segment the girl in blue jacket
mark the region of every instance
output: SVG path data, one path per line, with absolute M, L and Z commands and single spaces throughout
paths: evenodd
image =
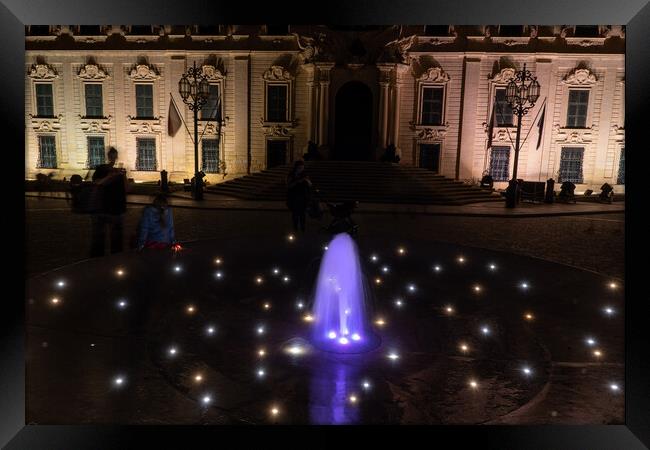
M 175 244 L 175 237 L 172 211 L 168 204 L 166 197 L 162 194 L 158 194 L 154 199 L 151 205 L 145 207 L 139 227 L 138 238 L 138 249 L 149 248 L 154 248 L 161 249 L 173 247 Z

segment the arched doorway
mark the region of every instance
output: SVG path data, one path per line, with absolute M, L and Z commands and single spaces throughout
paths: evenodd
M 332 159 L 345 160 L 371 160 L 373 155 L 372 148 L 373 99 L 371 90 L 367 85 L 359 81 L 348 81 L 338 91 L 335 98 L 335 141 L 332 155 Z

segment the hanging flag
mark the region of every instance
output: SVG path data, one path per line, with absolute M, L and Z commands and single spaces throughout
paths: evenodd
M 168 117 L 168 134 L 173 137 L 177 132 L 180 128 L 182 123 L 182 119 L 177 109 L 173 98 L 170 93 L 170 101 Z
M 544 124 L 545 112 L 546 103 L 544 103 L 541 115 L 540 116 L 537 126 L 538 126 L 538 138 L 537 142 L 536 151 L 540 147 L 543 134 L 543 128 Z
M 490 118 L 490 122 L 488 128 L 488 140 L 487 147 L 491 149 L 492 143 L 492 139 L 495 119 L 495 111 L 496 101 L 494 105 L 493 103 L 493 106 Z

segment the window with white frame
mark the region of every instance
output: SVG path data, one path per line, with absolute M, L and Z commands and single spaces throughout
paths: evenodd
M 85 99 L 86 117 L 95 118 L 99 117 L 103 117 L 103 98 L 102 85 L 98 83 L 84 83 Z
M 421 108 L 420 123 L 423 125 L 443 125 L 443 120 L 444 90 L 444 86 L 439 86 L 423 85 L 421 91 Z
M 509 163 L 510 147 L 506 146 L 494 146 L 491 150 L 489 174 L 493 179 L 495 181 L 508 181 L 509 175 Z
M 559 181 L 563 182 L 567 181 L 579 184 L 583 182 L 583 169 L 584 147 L 563 147 L 561 151 Z
M 37 164 L 37 168 L 48 168 L 53 169 L 57 168 L 57 158 L 56 149 L 55 136 L 51 135 L 40 135 L 39 138 L 39 152 Z
M 53 83 L 35 83 L 36 108 L 36 112 L 38 117 L 54 117 L 53 90 Z
M 619 162 L 617 181 L 617 184 L 624 185 L 625 183 L 625 147 L 622 147 L 621 150 Z
M 136 118 L 141 119 L 150 119 L 154 117 L 153 100 L 153 85 L 146 83 L 135 83 L 136 107 Z
M 513 111 L 510 105 L 506 99 L 506 88 L 498 87 L 495 91 L 495 109 L 496 125 L 500 127 L 508 127 L 513 126 Z
M 206 103 L 201 110 L 201 120 L 210 120 L 221 121 L 221 106 L 220 85 L 215 83 L 211 83 L 209 87 L 209 94 L 208 99 Z
M 589 99 L 589 90 L 583 89 L 570 89 L 569 92 L 566 128 L 586 128 L 588 107 Z
M 202 139 L 202 168 L 203 172 L 208 173 L 219 173 L 219 158 L 218 139 Z
M 266 87 L 267 91 L 266 100 L 266 122 L 289 122 L 289 83 L 268 83 Z
M 137 138 L 136 141 L 137 152 L 136 159 L 136 170 L 141 171 L 157 171 L 156 152 L 156 143 L 154 138 Z
M 88 138 L 88 147 L 87 168 L 94 169 L 98 166 L 105 163 L 105 146 L 104 137 L 98 136 L 92 136 Z

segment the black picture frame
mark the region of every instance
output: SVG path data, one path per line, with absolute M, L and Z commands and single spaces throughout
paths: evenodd
M 626 24 L 626 135 L 627 147 L 642 149 L 646 147 L 641 141 L 646 119 L 645 109 L 650 103 L 647 79 L 650 67 L 650 6 L 646 0 L 574 0 L 570 3 L 560 0 L 521 0 L 392 1 L 354 2 L 341 0 L 292 4 L 285 2 L 268 2 L 261 4 L 227 1 L 115 0 L 111 1 L 89 0 L 1 0 L 0 11 L 2 85 L 0 95 L 6 167 L 5 201 L 15 201 L 18 205 L 4 206 L 5 239 L 21 243 L 27 235 L 20 211 L 24 208 L 22 191 L 14 186 L 23 186 L 24 176 L 19 174 L 18 166 L 24 166 L 24 24 L 35 24 L 242 23 L 431 24 L 566 24 Z M 643 290 L 640 274 L 632 274 L 634 267 L 630 262 L 641 246 L 640 235 L 632 230 L 632 223 L 642 223 L 642 211 L 635 208 L 637 176 L 642 166 L 641 155 L 628 151 L 626 210 L 626 334 L 625 425 L 581 426 L 424 427 L 380 427 L 366 428 L 378 442 L 410 448 L 405 439 L 430 446 L 448 439 L 452 448 L 472 448 L 635 449 L 650 445 L 650 365 L 646 345 L 649 327 L 645 326 L 644 295 L 635 295 L 635 289 Z M 226 437 L 239 439 L 236 447 L 249 448 L 251 440 L 281 439 L 288 445 L 312 447 L 295 436 L 296 428 L 266 427 L 235 429 L 220 427 L 25 426 L 24 357 L 24 284 L 19 281 L 27 255 L 19 246 L 8 255 L 16 273 L 6 277 L 16 290 L 14 294 L 5 296 L 0 339 L 0 443 L 9 449 L 74 448 L 136 448 L 136 439 L 148 447 L 191 448 L 196 440 L 205 439 L 213 446 L 225 444 Z M 349 427 L 314 427 L 307 430 L 319 434 L 319 444 L 336 445 L 349 434 Z M 634 234 L 634 249 L 629 246 Z

